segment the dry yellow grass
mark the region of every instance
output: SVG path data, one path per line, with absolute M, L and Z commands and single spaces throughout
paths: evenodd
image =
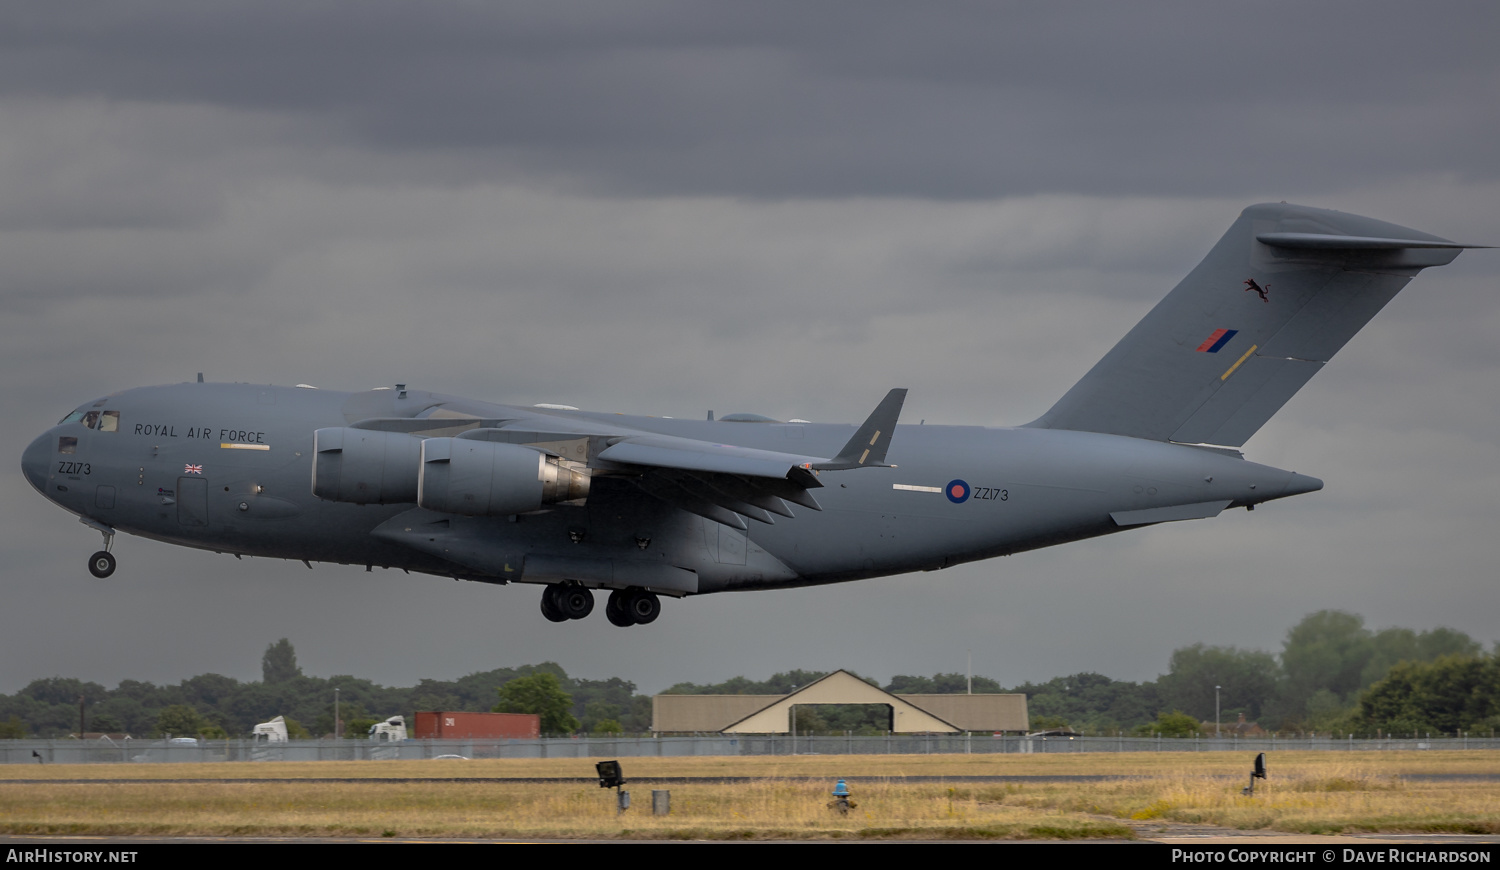
M 673 785 L 671 816 L 650 816 L 648 789 L 636 788 L 637 806 L 622 816 L 615 814 L 613 794 L 591 784 L 375 783 L 349 785 L 320 783 L 58 784 L 0 787 L 0 830 L 10 833 L 45 834 L 478 837 L 622 837 L 676 839 L 818 838 L 896 836 L 931 838 L 1130 837 L 1128 827 L 1057 810 L 1013 806 L 950 796 L 943 788 L 881 784 L 858 787 L 855 810 L 843 816 L 828 809 L 829 785 L 802 780 L 769 780 L 741 786 Z
M 1393 767 L 1415 774 L 1414 764 L 1372 764 L 1338 760 L 1307 760 L 1301 765 L 1280 764 L 1267 783 L 1258 783 L 1253 797 L 1240 794 L 1249 777 L 1224 778 L 1186 767 L 1151 778 L 1137 778 L 1097 784 L 1089 788 L 1049 783 L 1022 786 L 976 787 L 970 790 L 976 799 L 999 799 L 1025 806 L 1108 816 L 1140 822 L 1168 822 L 1211 825 L 1242 830 L 1270 830 L 1293 833 L 1322 834 L 1354 832 L 1434 832 L 1484 834 L 1500 834 L 1500 783 L 1455 781 L 1423 782 L 1404 779 Z M 1429 769 L 1420 772 L 1480 773 L 1481 764 L 1466 769 L 1445 771 Z
M 1271 756 L 1271 781 L 1250 798 L 1240 796 L 1251 754 L 1090 754 L 1039 756 L 826 756 L 755 758 L 622 758 L 637 805 L 622 817 L 615 814 L 612 794 L 591 783 L 592 759 L 255 764 L 14 766 L 0 767 L 0 831 L 11 833 L 490 837 L 789 838 L 878 837 L 953 838 L 1129 837 L 1134 826 L 1167 821 L 1298 832 L 1375 831 L 1448 831 L 1500 833 L 1500 783 L 1420 783 L 1398 778 L 1411 773 L 1500 773 L 1500 753 L 1466 752 L 1383 753 L 1284 753 Z M 1130 778 L 1096 783 L 852 783 L 857 808 L 845 817 L 828 809 L 829 792 L 836 776 L 1011 776 L 1101 774 Z M 450 778 L 578 777 L 580 781 L 555 783 L 376 782 L 22 783 L 15 780 Z M 672 815 L 650 815 L 650 777 L 760 777 L 750 784 L 671 783 Z

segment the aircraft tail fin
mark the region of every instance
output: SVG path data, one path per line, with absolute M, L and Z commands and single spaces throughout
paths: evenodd
M 1467 246 L 1388 223 L 1342 213 L 1279 203 L 1249 206 L 1203 261 L 1046 413 L 1029 427 L 1091 431 L 1163 441 L 1241 446 L 1421 269 L 1450 263 Z

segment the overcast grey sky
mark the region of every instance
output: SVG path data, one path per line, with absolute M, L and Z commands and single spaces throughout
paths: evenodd
M 510 3 L 503 4 L 254 2 L 9 4 L 0 13 L 0 351 L 9 417 L 0 444 L 12 467 L 1 492 L 0 693 L 48 675 L 172 682 L 207 670 L 255 680 L 264 646 L 286 635 L 310 674 L 350 673 L 390 684 L 552 659 L 578 676 L 632 678 L 644 690 L 794 668 L 848 668 L 876 677 L 974 668 L 1007 684 L 1089 669 L 1132 681 L 1162 673 L 1172 648 L 1197 642 L 1277 650 L 1288 627 L 1313 609 L 1347 608 L 1376 625 L 1453 626 L 1489 643 L 1497 639 L 1500 252 L 1472 251 L 1419 277 L 1246 447 L 1247 458 L 1324 478 L 1325 491 L 1241 512 L 931 573 L 807 590 L 710 596 L 668 603 L 656 625 L 620 631 L 599 618 L 557 626 L 540 618 L 535 589 L 219 556 L 123 537 L 119 572 L 101 583 L 84 566 L 99 537 L 35 494 L 18 473 L 22 447 L 79 402 L 118 389 L 194 378 L 360 389 L 395 383 L 498 401 L 694 417 L 711 408 L 828 421 L 858 421 L 892 385 L 911 388 L 904 420 L 1010 426 L 1037 417 L 1198 261 L 1246 204 L 1276 199 L 1355 212 L 1466 242 L 1500 244 L 1500 8 L 1492 3 Z

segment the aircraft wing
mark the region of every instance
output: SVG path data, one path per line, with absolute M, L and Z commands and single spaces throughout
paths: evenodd
M 596 458 L 616 464 L 776 479 L 792 479 L 808 488 L 822 486 L 809 469 L 813 464 L 826 461 L 820 457 L 774 452 L 673 436 L 647 434 L 618 440 L 598 453 Z
M 596 458 L 616 467 L 640 469 L 636 483 L 639 488 L 682 509 L 742 530 L 746 528 L 741 516 L 769 524 L 774 522 L 772 514 L 792 517 L 787 500 L 815 510 L 822 510 L 810 490 L 821 487 L 817 472 L 882 466 L 907 390 L 900 388 L 891 391 L 834 458 L 776 452 L 680 437 L 651 434 L 620 438 L 598 453 Z
M 770 525 L 773 513 L 792 518 L 787 500 L 818 511 L 822 509 L 809 490 L 823 486 L 811 466 L 822 460 L 818 457 L 780 453 L 686 438 L 648 434 L 617 440 L 596 455 L 601 470 L 634 473 L 633 482 L 642 490 L 677 507 L 740 530 L 745 530 L 744 516 Z
M 821 487 L 818 472 L 882 466 L 907 390 L 891 390 L 834 458 L 780 452 L 652 432 L 567 415 L 527 410 L 512 416 L 489 418 L 458 416 L 415 418 L 373 418 L 355 422 L 352 428 L 393 432 L 420 437 L 452 437 L 524 445 L 588 468 L 591 473 L 626 478 L 645 493 L 700 516 L 744 531 L 744 517 L 771 524 L 774 515 L 794 517 L 786 502 L 821 511 L 811 491 Z

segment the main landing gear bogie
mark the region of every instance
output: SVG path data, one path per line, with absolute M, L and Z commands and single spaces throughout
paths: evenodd
M 550 584 L 544 588 L 541 600 L 541 609 L 544 617 L 553 622 L 560 622 L 587 617 L 593 611 L 594 601 L 592 592 L 587 587 L 571 584 Z
M 657 595 L 647 590 L 633 587 L 611 591 L 605 607 L 606 617 L 611 624 L 622 627 L 639 624 L 648 624 L 656 619 L 660 612 L 660 601 Z M 582 585 L 569 584 L 548 584 L 543 591 L 540 604 L 542 614 L 550 621 L 558 623 L 587 617 L 593 612 L 595 602 L 592 591 Z
M 606 606 L 606 616 L 612 624 L 622 627 L 639 624 L 643 625 L 651 623 L 660 615 L 660 601 L 657 595 L 647 590 L 638 588 L 630 588 L 612 591 Z

